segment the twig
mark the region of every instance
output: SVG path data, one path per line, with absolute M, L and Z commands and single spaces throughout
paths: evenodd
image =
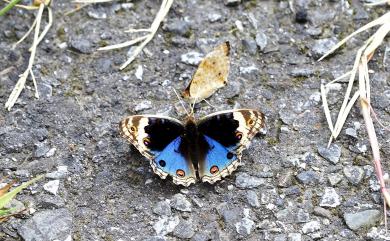
M 133 45 L 143 40 L 143 42 L 138 46 L 135 49 L 125 63 L 120 66 L 121 71 L 122 70 L 128 66 L 138 55 L 144 48 L 153 38 L 157 31 L 161 23 L 168 13 L 173 3 L 173 0 L 163 0 L 159 10 L 156 16 L 149 29 L 138 29 L 140 30 L 129 29 L 128 32 L 148 32 L 148 34 L 142 37 L 123 43 L 104 47 L 97 49 L 100 50 L 107 50 L 125 47 Z

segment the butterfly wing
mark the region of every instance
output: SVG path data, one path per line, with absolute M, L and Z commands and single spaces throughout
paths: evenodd
M 183 153 L 183 148 L 179 149 L 182 140 L 180 136 L 184 133 L 184 128 L 181 122 L 173 118 L 150 115 L 137 115 L 127 117 L 120 122 L 119 127 L 121 135 L 125 138 L 139 150 L 142 155 L 149 159 L 152 168 L 154 172 L 164 179 L 169 175 L 172 176 L 174 183 L 187 186 L 196 181 L 196 174 L 192 162 L 188 161 L 187 153 Z
M 249 109 L 241 109 L 235 110 L 217 112 L 200 119 L 198 123 L 198 131 L 205 136 L 205 139 L 209 146 L 208 151 L 204 159 L 199 161 L 199 175 L 203 182 L 213 183 L 230 174 L 237 168 L 240 163 L 242 151 L 247 147 L 252 139 L 264 125 L 264 116 L 260 111 Z
M 229 64 L 230 46 L 229 42 L 225 42 L 217 47 L 204 58 L 199 65 L 197 70 L 193 77 L 193 78 L 183 94 L 183 97 L 188 101 L 197 103 L 209 97 L 217 90 L 227 84 L 227 79 L 229 71 Z

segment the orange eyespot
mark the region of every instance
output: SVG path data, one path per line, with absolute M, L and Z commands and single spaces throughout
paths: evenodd
M 235 134 L 237 140 L 241 140 L 242 138 L 242 133 L 237 131 Z
M 219 168 L 218 167 L 214 165 L 214 167 L 213 165 L 210 169 L 210 173 L 214 175 L 215 174 L 218 172 L 219 172 Z
M 185 174 L 184 170 L 179 169 L 176 171 L 176 175 L 180 177 L 184 177 L 185 175 Z
M 150 139 L 147 137 L 143 139 L 143 143 L 145 146 L 149 146 L 150 144 Z
M 137 128 L 135 126 L 131 126 L 130 129 L 131 132 L 133 132 L 137 131 Z

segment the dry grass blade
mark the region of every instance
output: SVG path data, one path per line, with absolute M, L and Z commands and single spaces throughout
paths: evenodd
M 14 180 L 12 181 L 4 186 L 5 187 L 0 188 L 0 197 L 4 195 L 4 194 L 8 192 L 8 191 L 16 181 L 17 180 Z
M 373 56 L 375 51 L 382 43 L 385 37 L 390 31 L 390 13 L 383 14 L 384 15 L 359 29 L 341 41 L 333 48 L 330 51 L 320 58 L 320 60 L 327 56 L 353 36 L 376 25 L 381 25 L 378 29 L 365 43 L 357 52 L 352 71 L 348 73 L 350 76 L 344 100 L 339 112 L 339 114 L 335 125 L 333 129 L 331 139 L 336 138 L 340 132 L 352 107 L 357 99 L 360 98 L 360 103 L 362 115 L 365 123 L 370 144 L 372 150 L 373 160 L 377 178 L 381 188 L 385 203 L 390 206 L 390 195 L 386 188 L 381 165 L 379 145 L 375 129 L 371 115 L 371 111 L 373 112 L 370 102 L 371 94 L 370 80 L 368 67 L 368 63 Z M 326 117 L 328 121 L 329 128 L 332 129 L 332 124 L 328 119 L 329 114 L 327 106 L 326 94 L 322 95 Z M 349 99 L 352 88 L 355 81 L 356 74 L 358 74 L 358 90 L 351 99 Z M 325 93 L 326 86 L 321 88 L 321 93 Z
M 321 86 L 321 93 L 323 105 L 324 110 L 326 119 L 328 124 L 328 126 L 331 132 L 333 133 L 334 129 L 333 124 L 331 118 L 330 110 L 329 109 L 327 100 L 326 96 L 326 92 L 325 87 L 322 83 Z
M 119 44 L 112 45 L 97 49 L 100 50 L 108 50 L 126 47 L 133 45 L 141 41 L 144 41 L 139 45 L 137 46 L 125 63 L 120 66 L 121 71 L 128 66 L 138 55 L 144 48 L 153 38 L 157 31 L 161 23 L 164 19 L 168 13 L 173 3 L 173 0 L 163 0 L 159 10 L 154 20 L 149 29 L 137 29 L 139 30 L 132 29 L 126 30 L 131 33 L 138 32 L 148 32 L 145 36 L 137 38 L 136 39 Z
M 369 7 L 373 6 L 382 5 L 388 3 L 386 4 L 390 5 L 390 0 L 378 0 L 378 1 L 371 3 L 365 3 L 366 6 L 371 6 Z

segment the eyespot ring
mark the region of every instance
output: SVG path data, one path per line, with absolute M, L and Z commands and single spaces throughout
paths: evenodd
M 161 167 L 165 167 L 166 166 L 166 162 L 164 160 L 160 160 L 158 163 Z
M 219 172 L 219 170 L 218 166 L 215 165 L 210 168 L 210 173 L 214 175 Z
M 237 131 L 235 134 L 235 136 L 237 140 L 241 140 L 242 138 L 242 132 Z
M 131 132 L 136 132 L 137 130 L 138 129 L 134 126 L 131 126 L 130 129 Z
M 143 143 L 145 146 L 149 146 L 150 144 L 150 138 L 146 137 L 143 139 Z
M 252 119 L 251 118 L 248 122 L 249 125 L 253 125 L 255 121 Z
M 177 169 L 176 174 L 178 177 L 184 177 L 185 175 L 185 171 L 181 169 Z
M 232 152 L 228 152 L 227 154 L 227 158 L 230 159 L 232 159 L 234 155 Z

